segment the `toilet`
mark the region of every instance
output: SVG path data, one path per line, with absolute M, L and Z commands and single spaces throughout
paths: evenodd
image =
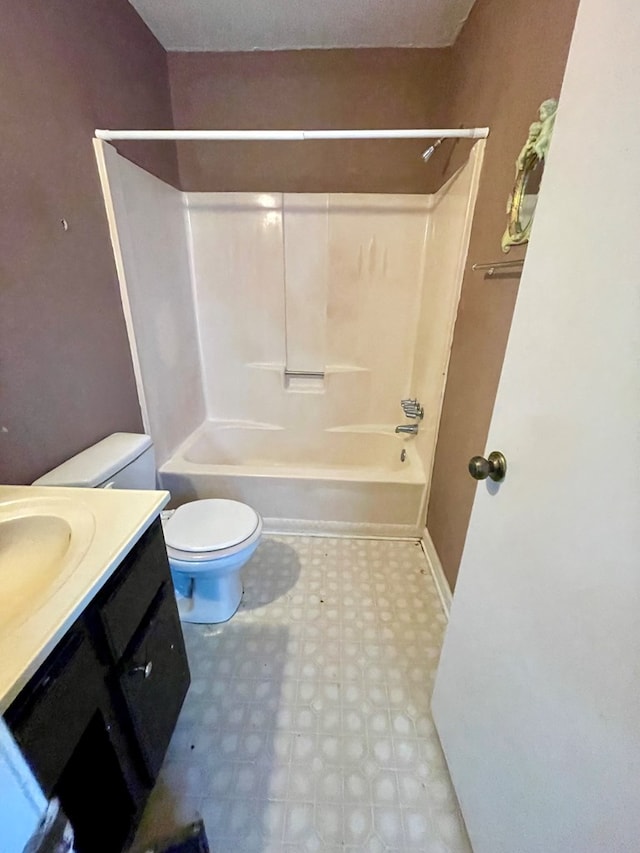
M 228 621 L 238 609 L 243 592 L 241 570 L 256 550 L 262 533 L 262 519 L 256 511 L 244 503 L 223 499 L 201 499 L 184 504 L 175 510 L 162 513 L 163 531 L 181 619 L 186 622 L 217 623 Z M 153 444 L 149 435 L 115 433 L 71 458 L 38 479 L 32 485 L 44 486 L 131 489 L 156 489 L 156 474 Z

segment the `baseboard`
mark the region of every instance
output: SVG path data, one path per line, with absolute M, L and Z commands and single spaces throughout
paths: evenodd
M 440 598 L 445 614 L 448 620 L 452 599 L 452 592 L 445 574 L 439 557 L 434 544 L 426 527 L 420 541 Z

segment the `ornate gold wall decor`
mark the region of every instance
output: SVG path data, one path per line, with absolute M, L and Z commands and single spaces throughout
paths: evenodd
M 530 126 L 528 137 L 516 161 L 516 172 L 514 186 L 507 203 L 508 224 L 501 242 L 503 252 L 507 253 L 512 246 L 521 245 L 528 242 L 534 215 L 543 168 L 544 161 L 548 152 L 556 116 L 558 102 L 554 99 L 548 99 L 541 104 L 539 110 L 539 121 L 533 122 Z

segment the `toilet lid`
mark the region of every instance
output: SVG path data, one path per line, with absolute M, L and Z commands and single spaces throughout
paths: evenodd
M 164 527 L 165 542 L 168 546 L 179 551 L 194 552 L 215 551 L 231 547 L 250 537 L 258 526 L 259 518 L 256 512 L 250 507 L 238 501 L 219 499 L 205 499 L 191 502 L 180 506 L 166 523 Z

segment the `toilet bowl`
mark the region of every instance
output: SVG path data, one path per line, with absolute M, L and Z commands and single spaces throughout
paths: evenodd
M 237 501 L 218 499 L 203 499 L 184 504 L 173 512 L 165 514 L 163 525 L 168 557 L 177 597 L 180 617 L 184 622 L 209 623 L 225 622 L 233 616 L 241 601 L 243 589 L 240 571 L 256 550 L 262 531 L 262 519 L 251 507 Z
M 238 501 L 219 499 L 200 499 L 180 506 L 177 510 L 163 513 L 163 527 L 168 556 L 182 621 L 209 623 L 224 622 L 231 618 L 239 606 L 243 590 L 240 571 L 256 549 L 262 532 L 262 519 L 252 508 Z M 34 482 L 38 486 L 69 486 L 89 488 L 156 489 L 156 471 L 153 444 L 149 436 L 129 433 L 114 433 L 63 463 Z

